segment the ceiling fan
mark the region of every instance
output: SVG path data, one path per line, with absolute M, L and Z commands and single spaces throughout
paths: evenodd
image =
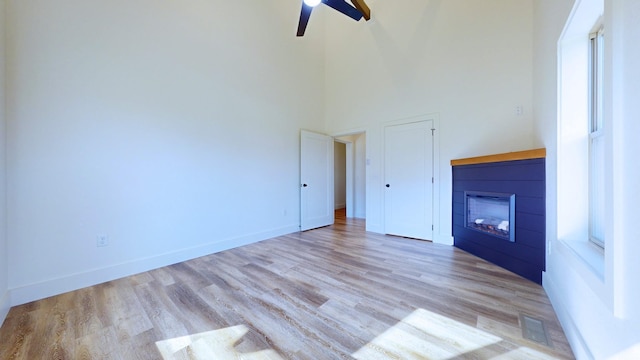
M 370 18 L 370 9 L 363 0 L 352 0 L 353 6 L 345 0 L 303 0 L 301 12 L 298 26 L 297 35 L 299 37 L 303 36 L 305 32 L 311 13 L 314 7 L 322 3 L 348 16 L 357 21 L 359 21 L 363 16 L 367 22 Z

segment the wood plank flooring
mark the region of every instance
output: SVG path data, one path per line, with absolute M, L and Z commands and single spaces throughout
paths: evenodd
M 147 272 L 12 308 L 0 331 L 0 359 L 314 359 L 572 359 L 573 355 L 546 295 L 540 286 L 455 248 L 421 241 L 364 232 L 364 221 L 341 219 L 333 226 L 280 237 Z M 520 314 L 543 320 L 550 337 L 552 348 L 522 338 Z

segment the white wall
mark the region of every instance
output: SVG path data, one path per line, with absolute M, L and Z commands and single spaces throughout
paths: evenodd
M 297 230 L 299 218 L 299 129 L 321 130 L 324 117 L 324 58 L 322 21 L 302 39 L 294 37 L 300 5 L 268 1 L 217 2 L 152 0 L 87 2 L 80 0 L 10 1 L 7 8 L 8 70 L 7 127 L 9 287 L 14 305 L 57 293 Z M 109 246 L 96 248 L 96 235 L 107 235 Z
M 622 184 L 623 194 L 619 200 L 624 216 L 623 222 L 622 261 L 624 268 L 621 281 L 625 293 L 623 306 L 628 323 L 635 323 L 636 342 L 640 344 L 640 308 L 637 303 L 640 298 L 640 262 L 636 260 L 640 251 L 640 230 L 637 225 L 638 204 L 640 204 L 640 188 L 636 180 L 640 178 L 640 168 L 637 162 L 637 157 L 640 152 L 640 143 L 636 137 L 640 132 L 640 105 L 637 100 L 640 93 L 640 48 L 638 44 L 640 40 L 640 2 L 629 0 L 619 0 L 611 2 L 610 6 L 615 14 L 611 22 L 621 18 L 620 26 L 623 42 L 620 46 L 624 53 L 617 59 L 621 61 L 622 69 L 618 69 L 617 75 L 622 87 L 622 93 L 620 98 L 616 98 L 613 107 L 621 106 L 621 112 L 613 115 L 619 115 L 622 119 L 618 134 L 621 135 L 622 155 L 625 165 L 620 178 L 624 179 Z
M 535 2 L 534 23 L 536 30 L 534 53 L 534 94 L 536 135 L 547 149 L 547 237 L 550 244 L 544 284 L 578 359 L 640 359 L 640 311 L 637 305 L 640 298 L 640 263 L 635 259 L 640 251 L 640 232 L 635 224 L 640 192 L 637 183 L 640 171 L 635 160 L 640 149 L 636 136 L 640 130 L 637 95 L 640 91 L 640 76 L 637 65 L 640 60 L 640 50 L 637 45 L 640 38 L 640 2 L 633 0 L 605 0 L 605 26 L 607 33 L 608 88 L 611 94 L 604 105 L 608 108 L 607 119 L 612 127 L 610 136 L 614 140 L 612 172 L 608 176 L 609 184 L 614 186 L 607 212 L 619 215 L 608 223 L 607 253 L 604 279 L 593 276 L 584 261 L 558 240 L 558 230 L 557 191 L 557 80 L 557 42 L 575 0 L 541 0 Z
M 342 16 L 327 16 L 326 49 L 326 111 L 327 131 L 331 133 L 345 133 L 352 129 L 365 129 L 367 133 L 367 157 L 370 161 L 367 170 L 367 230 L 380 232 L 384 230 L 383 217 L 382 130 L 384 123 L 406 118 L 416 119 L 437 117 L 439 124 L 438 133 L 440 146 L 436 172 L 440 186 L 436 198 L 440 203 L 436 226 L 436 241 L 451 242 L 451 159 L 533 148 L 532 97 L 532 0 L 490 0 L 486 1 L 456 0 L 405 1 L 400 4 L 390 1 L 371 0 L 372 21 L 352 22 Z M 516 115 L 516 106 L 523 106 L 523 116 Z
M 9 310 L 10 300 L 8 290 L 8 253 L 6 233 L 5 190 L 6 171 L 5 162 L 5 87 L 5 38 L 4 34 L 5 26 L 5 0 L 0 0 L 0 326 Z

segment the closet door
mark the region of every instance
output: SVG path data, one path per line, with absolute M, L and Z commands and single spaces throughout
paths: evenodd
M 385 127 L 384 140 L 384 164 L 385 192 L 384 196 L 385 232 L 390 234 L 428 240 L 433 240 L 433 121 L 421 121 L 413 123 Z

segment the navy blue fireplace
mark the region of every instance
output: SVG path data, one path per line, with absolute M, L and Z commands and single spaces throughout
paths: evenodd
M 453 174 L 452 230 L 455 246 L 511 271 L 537 283 L 542 283 L 542 273 L 545 269 L 545 149 L 526 151 L 455 160 L 451 161 Z

